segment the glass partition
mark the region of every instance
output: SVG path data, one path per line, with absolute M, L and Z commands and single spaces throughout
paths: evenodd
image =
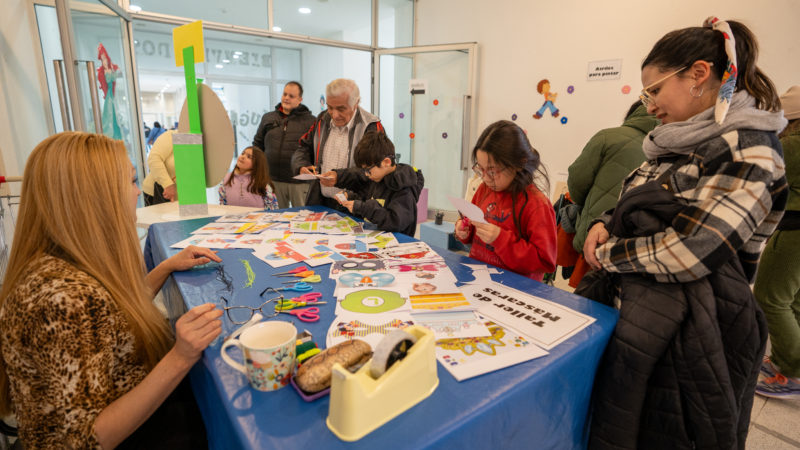
M 413 45 L 414 25 L 414 4 L 413 0 L 379 0 L 378 11 L 378 46 L 385 48 L 408 47 Z
M 125 22 L 104 5 L 95 1 L 76 1 L 71 3 L 70 17 L 74 39 L 74 62 L 64 62 L 56 10 L 53 6 L 35 5 L 38 28 L 56 132 L 64 131 L 61 109 L 61 101 L 68 102 L 68 98 L 74 98 L 80 105 L 82 120 L 78 120 L 73 116 L 68 128 L 83 131 L 101 133 L 109 137 L 123 141 L 129 157 L 141 178 L 144 173 L 138 139 L 138 120 L 135 116 L 134 99 L 131 93 L 133 85 L 130 78 L 132 73 L 126 52 L 127 39 Z M 77 84 L 74 97 L 67 95 L 68 86 L 64 79 L 67 70 L 73 70 Z M 54 61 L 61 62 L 63 74 L 57 74 L 54 65 Z M 57 91 L 59 80 L 64 89 L 60 97 Z M 84 123 L 84 129 L 76 125 Z
M 222 102 L 234 127 L 236 143 L 236 155 L 251 144 L 263 114 L 274 109 L 279 102 L 285 84 L 289 81 L 299 81 L 304 87 L 303 103 L 316 115 L 324 108 L 324 87 L 333 79 L 343 77 L 354 79 L 360 87 L 362 107 L 370 111 L 371 99 L 371 52 L 362 51 L 212 30 L 204 30 L 206 61 L 196 67 L 197 76 L 213 89 Z M 185 97 L 185 84 L 182 68 L 175 66 L 172 44 L 172 25 L 138 20 L 133 21 L 135 54 L 138 68 L 143 121 L 150 127 L 155 120 L 171 128 L 178 119 Z M 216 189 L 209 189 L 208 196 L 210 203 L 216 200 Z

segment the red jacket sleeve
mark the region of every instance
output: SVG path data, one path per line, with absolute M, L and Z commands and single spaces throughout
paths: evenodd
M 554 209 L 544 195 L 538 192 L 529 190 L 530 199 L 522 212 L 521 224 L 528 238 L 527 240 L 519 238 L 514 230 L 502 229 L 498 237 L 492 244 L 497 255 L 509 269 L 519 273 L 542 272 L 546 273 L 554 271 L 556 267 L 557 243 L 556 225 Z

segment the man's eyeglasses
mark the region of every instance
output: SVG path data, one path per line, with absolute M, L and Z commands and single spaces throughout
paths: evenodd
M 652 83 L 646 87 L 642 89 L 640 99 L 646 107 L 655 102 L 653 95 L 648 91 L 655 86 L 665 81 L 671 77 L 681 72 L 690 66 L 685 66 L 681 68 Z
M 266 313 L 263 309 L 264 307 L 273 303 L 278 304 L 285 299 L 273 288 L 268 288 L 264 291 L 273 293 L 278 296 L 269 299 L 264 302 L 258 307 L 254 308 L 246 305 L 238 306 L 228 306 L 229 302 L 227 298 L 223 296 L 220 296 L 225 305 L 223 308 L 232 324 L 240 325 L 248 322 L 255 312 L 260 312 L 264 318 L 271 318 L 277 316 L 280 311 L 273 308 Z
M 472 167 L 472 169 L 477 176 L 482 178 L 486 176 L 490 178 L 494 178 L 497 174 L 502 173 L 505 169 L 505 167 L 497 168 L 499 167 L 492 167 L 484 169 L 476 162 Z

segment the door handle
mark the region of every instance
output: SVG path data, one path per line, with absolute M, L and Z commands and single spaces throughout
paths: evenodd
M 99 134 L 103 134 L 103 129 L 100 108 L 98 97 L 97 88 L 94 82 L 96 74 L 95 69 L 94 62 L 90 60 L 89 61 L 85 61 L 87 70 L 89 89 L 92 105 L 92 112 L 95 124 L 95 133 Z M 113 87 L 109 86 L 109 90 Z
M 463 97 L 462 122 L 461 162 L 462 170 L 467 170 L 470 166 L 470 153 L 469 149 L 470 143 L 470 132 L 472 96 L 466 93 Z
M 59 107 L 61 115 L 63 128 L 64 131 L 73 130 L 68 112 L 67 101 L 67 97 L 65 89 L 63 66 L 63 60 L 58 59 L 54 59 L 53 62 L 55 74 L 56 89 L 57 91 L 59 102 Z

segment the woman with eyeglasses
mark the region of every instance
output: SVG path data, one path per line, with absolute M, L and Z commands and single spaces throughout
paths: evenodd
M 26 165 L 15 237 L 0 297 L 0 414 L 16 413 L 20 438 L 25 448 L 205 448 L 204 426 L 188 384 L 182 381 L 209 343 L 221 333 L 220 311 L 212 303 L 195 307 L 177 320 L 175 336 L 152 299 L 170 273 L 220 259 L 210 250 L 190 247 L 161 263 L 147 275 L 135 224 L 135 208 L 140 191 L 123 143 L 100 135 L 66 131 L 45 139 L 33 150 Z
M 556 227 L 554 210 L 544 192 L 549 192 L 547 173 L 541 163 L 539 154 L 531 145 L 523 130 L 511 121 L 498 121 L 486 128 L 479 138 L 472 152 L 473 169 L 483 180 L 472 198 L 472 203 L 480 207 L 484 214 L 485 223 L 472 222 L 465 218 L 458 220 L 455 226 L 456 237 L 464 243 L 472 243 L 469 257 L 513 271 L 541 282 L 544 274 L 555 271 L 556 249 Z
M 788 196 L 778 132 L 786 126 L 776 91 L 770 79 L 756 66 L 758 47 L 754 35 L 742 23 L 709 17 L 702 26 L 672 31 L 659 40 L 642 63 L 642 100 L 662 123 L 647 135 L 642 145 L 647 160 L 626 178 L 616 208 L 591 227 L 583 251 L 591 266 L 614 274 L 620 318 L 596 377 L 590 448 L 744 448 L 755 386 L 767 337 L 766 323 L 750 289 L 761 252 L 781 217 Z

